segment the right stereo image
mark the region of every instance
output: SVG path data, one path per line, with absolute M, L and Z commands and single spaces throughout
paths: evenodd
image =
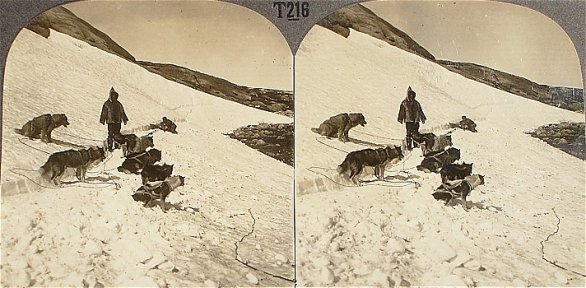
M 570 286 L 585 286 L 585 176 L 583 78 L 577 52 L 570 38 L 558 24 L 546 16 L 528 8 L 507 3 L 466 1 L 377 1 L 347 6 L 327 16 L 308 32 L 295 56 L 295 208 L 296 281 L 301 286 Z

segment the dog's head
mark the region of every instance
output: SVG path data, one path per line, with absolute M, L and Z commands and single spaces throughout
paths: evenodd
M 185 182 L 185 177 L 180 175 L 178 176 L 176 177 L 178 177 L 180 182 L 180 186 L 184 186 Z
M 446 152 L 448 156 L 450 159 L 454 159 L 454 161 L 460 159 L 460 150 L 456 148 L 452 147 L 448 149 L 447 148 Z
M 367 123 L 363 114 L 361 113 L 351 113 L 349 114 L 350 120 L 354 126 L 358 125 L 365 126 Z
M 473 163 L 468 163 L 470 164 L 463 163 L 462 166 L 463 164 L 464 170 L 468 173 L 472 173 L 472 171 Z
M 159 150 L 155 148 L 151 148 L 153 149 L 148 150 L 148 152 L 151 158 L 152 159 L 156 161 L 160 161 L 162 156 L 162 152 Z
M 472 188 L 474 188 L 480 185 L 484 185 L 485 183 L 485 177 L 484 175 L 476 174 L 472 174 L 474 175 L 467 176 L 466 175 L 465 180 L 470 184 Z
M 69 123 L 66 115 L 64 114 L 54 114 L 51 116 L 55 124 L 56 122 L 57 126 L 62 126 L 66 127 L 71 124 Z
M 387 154 L 389 159 L 387 160 L 391 160 L 391 164 L 395 164 L 401 160 L 402 160 L 404 156 L 402 152 L 402 150 L 400 146 L 386 146 L 384 149 L 386 154 Z
M 442 135 L 443 138 L 444 136 L 445 142 L 447 145 L 448 146 L 452 146 L 453 144 L 451 135 L 447 134 L 446 135 Z
M 178 188 L 176 187 L 184 186 L 185 182 L 185 177 L 180 175 L 169 176 L 165 181 L 167 181 L 173 188 L 174 189 Z
M 162 167 L 162 171 L 167 172 L 169 174 L 171 174 L 173 170 L 174 164 L 168 165 L 169 164 L 164 164 Z
M 147 147 L 154 147 L 154 139 L 152 135 L 148 135 L 148 137 L 147 135 L 145 139 L 144 137 L 144 140 L 147 145 Z
M 94 164 L 96 164 L 105 160 L 106 156 L 106 154 L 105 149 L 104 149 L 101 147 L 89 147 L 91 148 L 87 149 L 91 163 Z

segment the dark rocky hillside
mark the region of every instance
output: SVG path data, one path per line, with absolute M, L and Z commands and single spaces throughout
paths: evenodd
M 294 109 L 292 92 L 288 91 L 240 86 L 223 79 L 175 65 L 137 61 L 131 54 L 116 43 L 110 37 L 76 16 L 70 11 L 63 7 L 56 7 L 37 16 L 26 28 L 46 38 L 50 35 L 50 28 L 73 37 L 105 51 L 119 56 L 143 67 L 151 72 L 158 74 L 169 80 L 174 81 L 209 94 L 239 103 L 248 106 L 292 117 Z
M 406 34 L 380 18 L 373 12 L 362 5 L 357 4 L 340 9 L 318 23 L 319 25 L 329 29 L 344 37 L 348 37 L 351 29 L 364 33 L 388 43 L 399 48 L 431 60 L 435 60 L 435 57 Z
M 555 147 L 565 152 L 586 161 L 585 124 L 584 122 L 579 123 L 563 122 L 562 123 L 545 125 L 540 127 L 533 131 L 529 132 L 531 136 L 538 138 Z
M 33 19 L 26 28 L 46 38 L 50 35 L 50 29 L 63 33 L 82 41 L 86 42 L 95 47 L 116 55 L 133 62 L 136 60 L 130 53 L 120 46 L 107 35 L 96 29 L 64 7 L 56 7 L 45 12 Z
M 347 38 L 351 29 L 370 35 L 387 43 L 435 62 L 456 73 L 468 78 L 516 95 L 534 100 L 550 105 L 577 112 L 584 112 L 583 89 L 560 87 L 553 87 L 538 84 L 524 78 L 472 63 L 462 63 L 435 59 L 433 55 L 418 44 L 406 34 L 393 26 L 362 5 L 356 4 L 341 9 L 322 20 L 318 24 Z
M 272 124 L 262 123 L 258 125 L 251 125 L 239 128 L 228 134 L 231 138 L 239 140 L 248 146 L 289 165 L 294 166 L 294 160 L 293 148 L 294 142 L 294 128 L 293 124 Z
M 184 67 L 168 64 L 156 63 L 137 61 L 137 63 L 151 72 L 161 75 L 165 78 L 218 97 L 236 102 L 248 106 L 293 117 L 294 106 L 294 101 L 292 92 L 279 90 L 247 87 L 237 85 L 226 80 L 188 69 Z
M 560 87 L 553 87 L 545 85 L 541 85 L 524 78 L 472 63 L 466 63 L 437 60 L 436 62 L 441 65 L 452 71 L 460 74 L 470 79 L 483 83 L 501 90 L 550 105 L 577 112 L 583 112 L 583 89 Z

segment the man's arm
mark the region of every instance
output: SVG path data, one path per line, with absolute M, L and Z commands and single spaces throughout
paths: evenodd
M 398 115 L 397 121 L 402 124 L 404 120 L 405 116 L 405 108 L 403 104 L 403 101 L 400 106 L 400 107 Z
M 104 103 L 101 111 L 101 114 L 99 122 L 104 125 L 106 120 L 108 109 L 107 105 L 105 104 L 107 103 Z

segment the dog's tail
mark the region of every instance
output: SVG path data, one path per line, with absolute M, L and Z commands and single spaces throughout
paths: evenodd
M 318 128 L 311 128 L 311 131 L 315 133 L 320 134 L 320 132 Z

